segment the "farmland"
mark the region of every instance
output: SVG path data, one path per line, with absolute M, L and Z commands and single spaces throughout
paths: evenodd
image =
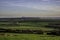
M 9 33 L 5 33 L 5 35 L 0 35 L 0 40 L 60 40 L 60 36 L 56 36 L 44 35 L 32 34 L 15 34 Z
M 56 22 L 50 22 L 50 21 L 48 22 L 47 21 L 19 21 L 20 22 L 10 21 L 10 22 L 0 22 L 0 40 L 60 40 L 60 36 L 57 36 L 57 34 L 60 35 L 59 33 L 60 31 L 58 31 L 58 33 L 56 31 L 58 29 L 58 27 L 45 27 L 53 23 L 60 23 L 60 22 L 57 21 Z M 47 32 L 45 33 L 45 31 L 53 31 L 51 33 L 48 33 L 48 34 L 52 34 L 52 35 L 47 35 Z M 25 33 L 24 32 L 20 33 L 20 31 L 25 31 Z M 42 31 L 43 33 L 42 34 L 38 33 Z M 5 30 L 1 33 L 1 30 Z M 36 31 L 36 30 L 39 30 L 39 31 Z M 30 34 L 30 32 L 33 32 Z M 25 30 L 27 30 L 27 32 Z M 56 34 L 54 34 L 55 32 Z M 12 33 L 12 32 L 14 32 Z M 2 28 L 2 29 L 1 28 Z M 55 30 L 55 31 L 54 31 Z M 29 32 L 29 33 L 28 32 Z

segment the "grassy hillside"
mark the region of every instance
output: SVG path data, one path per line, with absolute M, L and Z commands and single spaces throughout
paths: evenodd
M 60 36 L 50 35 L 49 35 L 43 34 L 45 35 L 39 34 L 23 34 L 11 33 L 0 33 L 0 40 L 60 40 Z M 46 28 L 45 25 L 49 25 L 47 24 L 52 22 L 22 22 L 18 23 L 18 25 L 8 23 L 10 22 L 4 23 L 6 22 L 0 22 L 0 28 L 10 29 L 14 29 L 25 30 L 29 30 L 27 29 L 32 30 L 41 30 L 45 31 L 45 30 L 49 31 L 47 30 L 54 30 L 54 28 Z M 56 23 L 56 22 L 55 21 L 55 23 Z
M 60 40 L 60 36 L 53 36 L 47 35 L 43 35 L 31 34 L 16 34 L 8 33 L 4 33 L 6 34 L 2 36 L 1 34 L 0 36 L 0 40 Z

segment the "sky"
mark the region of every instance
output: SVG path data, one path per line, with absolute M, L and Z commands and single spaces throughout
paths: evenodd
M 49 17 L 50 16 L 55 17 L 59 16 L 60 18 L 60 0 L 0 0 L 0 17 L 47 17 L 45 16 Z

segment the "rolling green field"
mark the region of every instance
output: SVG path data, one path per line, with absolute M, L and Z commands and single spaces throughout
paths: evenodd
M 0 33 L 0 40 L 60 40 L 60 36 L 47 35 L 45 34 L 46 35 L 36 34 L 22 34 L 10 33 Z M 54 28 L 47 28 L 43 26 L 48 25 L 49 22 L 36 22 L 38 23 L 32 22 L 22 22 L 24 23 L 19 23 L 19 25 L 18 26 L 14 25 L 2 25 L 0 23 L 0 28 L 13 29 L 26 30 L 24 29 L 36 30 L 40 30 L 40 29 L 44 31 L 47 30 L 54 30 Z M 5 24 L 9 24 L 7 23 L 5 23 Z M 1 23 L 3 24 L 3 23 L 5 22 Z
M 9 33 L 5 33 L 5 35 L 0 35 L 0 40 L 60 40 L 60 36 L 54 36 L 48 35 L 44 35 L 32 34 L 15 34 Z

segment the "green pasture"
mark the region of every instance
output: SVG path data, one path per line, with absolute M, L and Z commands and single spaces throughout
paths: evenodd
M 22 34 L 10 33 L 3 33 L 1 34 L 0 32 L 0 40 L 60 40 L 60 36 L 47 35 L 35 34 Z M 52 28 L 46 28 L 45 25 L 49 25 L 47 24 L 51 22 L 22 22 L 18 24 L 20 25 L 9 25 L 8 26 L 9 22 L 0 22 L 0 28 L 13 29 L 25 30 L 25 29 L 29 30 L 27 29 L 32 30 L 40 30 L 40 29 L 44 31 L 47 30 L 55 30 Z M 4 24 L 6 25 L 1 25 Z
M 5 35 L 0 35 L 0 40 L 60 40 L 60 36 L 56 36 L 48 35 L 44 35 L 32 34 L 16 34 L 12 33 L 14 34 L 10 33 L 5 33 Z
M 49 28 L 43 27 L 36 27 L 30 26 L 32 27 L 28 26 L 13 26 L 11 27 L 0 27 L 1 28 L 10 29 L 14 29 L 25 30 L 44 30 L 42 31 L 49 30 L 55 30 L 53 28 Z

